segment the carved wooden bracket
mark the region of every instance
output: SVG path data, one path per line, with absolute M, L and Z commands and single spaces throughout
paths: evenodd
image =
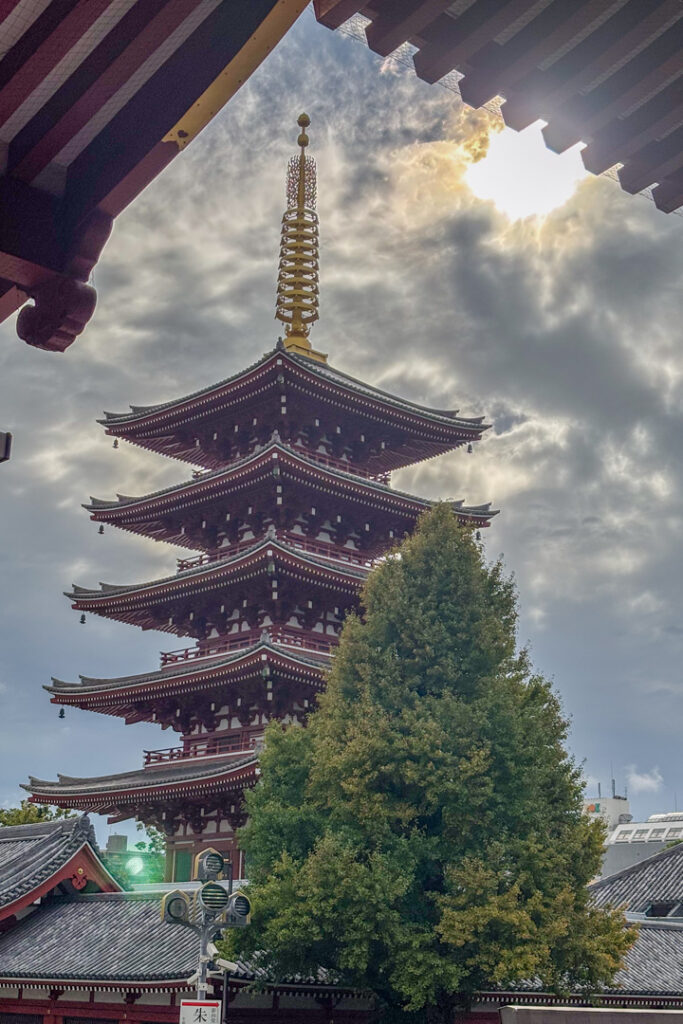
M 32 296 L 35 304 L 26 306 L 20 311 L 17 321 L 17 335 L 26 343 L 42 350 L 63 352 L 83 330 L 95 310 L 97 294 L 94 288 L 72 278 L 55 276 L 36 289 Z
M 43 350 L 63 352 L 84 329 L 95 310 L 97 295 L 95 289 L 86 282 L 112 230 L 113 218 L 96 209 L 77 231 L 68 249 L 63 274 L 56 274 L 35 287 L 30 293 L 35 305 L 25 306 L 18 315 L 17 334 L 26 343 Z

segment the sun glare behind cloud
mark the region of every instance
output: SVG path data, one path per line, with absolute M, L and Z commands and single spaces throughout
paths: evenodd
M 487 155 L 469 167 L 465 175 L 465 180 L 474 195 L 481 199 L 493 201 L 498 209 L 514 220 L 536 215 L 542 216 L 565 203 L 574 193 L 579 182 L 588 175 L 581 160 L 579 144 L 562 154 L 553 153 L 546 147 L 541 131 L 541 121 L 519 133 L 507 128 L 492 137 Z

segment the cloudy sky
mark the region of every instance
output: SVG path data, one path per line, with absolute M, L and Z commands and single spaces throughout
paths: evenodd
M 2 613 L 0 617 L 0 805 L 14 805 L 29 773 L 45 778 L 121 771 L 141 764 L 141 751 L 173 742 L 156 729 L 69 709 L 63 722 L 41 687 L 52 677 L 110 676 L 154 669 L 159 650 L 181 645 L 168 638 L 90 616 L 83 627 L 61 592 L 72 583 L 137 582 L 173 571 L 177 550 L 108 529 L 102 537 L 79 505 L 90 496 L 144 493 L 187 477 L 186 468 L 122 444 L 116 451 L 94 419 L 104 410 L 167 400 L 228 376 L 272 348 L 279 330 L 272 317 L 286 159 L 294 150 L 295 118 L 303 108 L 311 115 L 311 153 L 318 159 L 322 252 L 322 315 L 313 340 L 338 368 L 421 403 L 485 415 L 493 427 L 472 456 L 460 452 L 394 475 L 394 485 L 430 496 L 494 502 L 503 511 L 485 537 L 489 555 L 503 554 L 520 587 L 520 640 L 530 644 L 536 667 L 554 680 L 572 720 L 571 746 L 591 782 L 608 787 L 611 768 L 638 816 L 683 806 L 683 776 L 679 755 L 683 700 L 682 544 L 683 350 L 682 342 L 683 217 L 661 215 L 647 199 L 625 195 L 609 180 L 584 179 L 567 201 L 546 215 L 513 220 L 501 210 L 515 184 L 529 199 L 556 170 L 529 154 L 527 165 L 512 164 L 497 206 L 472 194 L 472 163 L 483 158 L 499 127 L 489 115 L 466 114 L 452 91 L 418 82 L 402 65 L 382 63 L 362 45 L 318 26 L 309 11 L 220 116 L 120 218 L 95 272 L 98 309 L 85 333 L 64 356 L 37 352 L 16 339 L 13 320 L 0 327 L 0 428 L 15 432 L 13 461 L 0 467 Z

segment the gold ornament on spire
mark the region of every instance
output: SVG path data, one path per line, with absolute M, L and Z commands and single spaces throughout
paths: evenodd
M 301 130 L 297 140 L 301 153 L 289 160 L 287 180 L 287 208 L 282 220 L 277 296 L 276 316 L 286 327 L 285 349 L 324 362 L 327 357 L 313 349 L 308 338 L 311 325 L 318 319 L 319 271 L 318 217 L 315 211 L 316 199 L 316 173 L 315 160 L 304 153 L 309 142 L 305 129 L 311 124 L 309 116 L 302 112 L 297 122 Z

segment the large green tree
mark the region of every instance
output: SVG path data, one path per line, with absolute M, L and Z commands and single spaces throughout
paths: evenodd
M 372 572 L 363 594 L 364 617 L 347 619 L 325 693 L 306 730 L 269 726 L 260 783 L 248 797 L 249 820 L 240 837 L 247 853 L 255 913 L 252 926 L 230 940 L 245 954 L 260 955 L 275 977 L 319 967 L 341 972 L 350 983 L 374 990 L 388 1013 L 447 1022 L 480 990 L 534 977 L 558 992 L 571 986 L 593 991 L 610 982 L 633 938 L 619 913 L 593 907 L 586 886 L 600 869 L 603 828 L 582 814 L 582 774 L 564 747 L 568 727 L 550 684 L 531 670 L 526 652 L 516 649 L 516 589 L 499 562 L 487 566 L 470 530 L 460 527 L 448 506 L 442 505 L 423 517 L 414 535 Z

